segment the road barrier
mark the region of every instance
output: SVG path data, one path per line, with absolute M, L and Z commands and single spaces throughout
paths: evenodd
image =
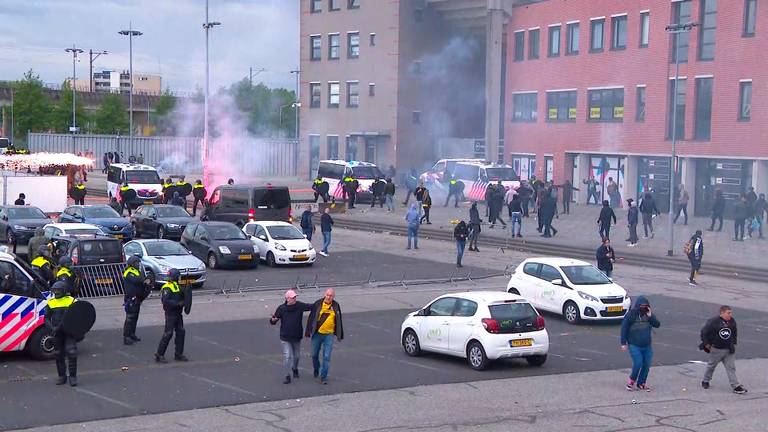
M 106 264 L 75 266 L 74 271 L 78 281 L 78 285 L 80 290 L 79 297 L 86 298 L 90 298 L 116 296 L 122 296 L 124 292 L 123 279 L 122 274 L 126 267 L 126 263 L 119 263 L 117 264 Z

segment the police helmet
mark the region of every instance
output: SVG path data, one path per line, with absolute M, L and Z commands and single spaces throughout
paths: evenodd
M 133 267 L 135 268 L 139 267 L 141 263 L 141 259 L 136 255 L 132 255 L 128 258 L 127 263 L 128 267 Z
M 69 286 L 66 282 L 62 281 L 58 281 L 52 284 L 51 290 L 54 294 L 55 295 L 59 293 L 66 293 L 69 288 Z
M 72 262 L 70 258 L 67 256 L 61 256 L 63 257 L 59 258 L 58 265 L 61 267 L 70 267 L 72 266 Z
M 180 273 L 178 269 L 174 268 L 171 268 L 168 272 L 168 276 L 169 280 L 174 281 L 179 281 L 180 277 Z

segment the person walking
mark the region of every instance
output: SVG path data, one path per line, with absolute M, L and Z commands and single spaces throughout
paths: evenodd
M 758 226 L 759 239 L 764 239 L 763 230 L 764 217 L 768 212 L 768 202 L 766 202 L 766 197 L 764 193 L 760 193 L 758 200 L 754 203 L 753 214 L 754 218 L 757 220 Z
M 707 366 L 701 383 L 702 389 L 709 389 L 711 380 L 718 364 L 722 362 L 724 366 L 733 392 L 737 394 L 746 394 L 748 390 L 740 384 L 736 375 L 735 351 L 737 343 L 737 325 L 730 306 L 724 305 L 719 308 L 719 315 L 708 320 L 700 332 L 701 340 L 700 349 L 708 354 Z
M 689 285 L 696 286 L 697 284 L 695 277 L 700 269 L 702 262 L 704 250 L 702 235 L 702 231 L 698 229 L 685 246 L 684 250 L 689 260 L 691 266 L 689 280 Z
M 200 203 L 204 208 L 205 199 L 207 195 L 207 191 L 202 183 L 202 182 L 199 178 L 193 186 L 192 192 L 193 198 L 193 210 L 192 215 L 196 216 L 197 207 Z
M 676 215 L 673 221 L 673 224 L 676 223 L 681 213 L 684 214 L 684 225 L 688 225 L 688 213 L 687 209 L 689 200 L 689 195 L 683 184 L 681 184 L 677 192 L 678 199 L 677 200 L 677 204 Z
M 123 330 L 123 341 L 124 345 L 130 345 L 141 340 L 136 334 L 137 325 L 140 313 L 141 305 L 151 292 L 152 286 L 150 281 L 144 272 L 141 264 L 141 260 L 137 255 L 133 255 L 128 258 L 126 268 L 123 272 L 124 288 L 124 308 L 126 315 Z
M 599 186 L 599 182 L 597 182 L 593 177 L 587 178 L 581 182 L 587 186 L 587 191 L 588 195 L 586 204 L 589 205 L 592 198 L 594 197 L 594 204 L 598 206 L 599 200 L 599 195 L 597 191 L 597 186 Z
M 610 234 L 611 220 L 615 224 L 617 220 L 616 216 L 612 208 L 611 208 L 608 200 L 603 200 L 603 206 L 600 213 L 597 223 L 599 224 L 599 233 L 602 239 L 610 239 Z
M 334 222 L 333 218 L 330 215 L 330 210 L 327 206 L 322 213 L 320 220 L 321 228 L 321 232 L 323 236 L 323 245 L 321 250 L 319 254 L 325 257 L 329 257 L 329 248 L 331 241 L 332 235 L 331 235 Z
M 307 322 L 305 334 L 306 337 L 311 337 L 312 347 L 313 375 L 315 378 L 319 377 L 322 384 L 328 384 L 327 380 L 333 346 L 335 337 L 336 341 L 341 342 L 344 336 L 342 320 L 342 315 L 339 303 L 334 300 L 335 294 L 334 289 L 330 288 L 325 291 L 324 297 L 315 302 L 310 312 Z M 320 361 L 320 352 L 322 349 L 322 364 Z
M 639 220 L 639 210 L 637 206 L 633 205 L 634 200 L 630 198 L 626 200 L 628 207 L 628 212 L 627 219 L 628 217 L 629 238 L 626 240 L 629 241 L 628 247 L 633 247 L 637 246 L 638 240 L 637 227 Z
M 312 236 L 315 230 L 315 227 L 312 220 L 313 216 L 312 207 L 311 205 L 307 205 L 305 211 L 302 213 L 300 221 L 300 226 L 305 237 L 311 242 L 312 240 Z
M 541 236 L 547 238 L 556 236 L 558 230 L 551 225 L 557 211 L 557 200 L 551 196 L 551 194 L 546 193 L 541 198 L 539 202 L 539 212 L 538 219 L 542 222 L 543 232 Z
M 501 217 L 502 209 L 504 206 L 504 200 L 506 191 L 505 187 L 500 180 L 496 184 L 492 198 L 494 202 L 494 206 L 496 219 L 501 223 L 504 228 L 506 228 L 507 224 Z
M 284 295 L 285 302 L 278 306 L 269 321 L 271 325 L 276 325 L 279 320 L 280 324 L 280 338 L 283 356 L 284 378 L 283 384 L 290 384 L 292 379 L 299 378 L 299 372 L 298 368 L 301 352 L 301 342 L 304 334 L 303 325 L 304 312 L 311 311 L 314 305 L 297 301 L 297 292 L 289 288 Z
M 579 191 L 580 189 L 574 187 L 570 180 L 566 179 L 564 183 L 560 187 L 562 191 L 562 196 L 563 214 L 570 214 L 570 204 L 573 199 L 573 191 Z
M 637 297 L 633 305 L 623 318 L 620 334 L 620 342 L 622 351 L 629 351 L 632 361 L 632 369 L 626 387 L 627 391 L 633 391 L 635 387 L 640 390 L 651 391 L 650 387 L 646 384 L 653 357 L 652 340 L 652 328 L 660 328 L 660 322 L 652 311 L 649 303 L 646 297 L 641 295 Z
M 454 237 L 456 242 L 457 250 L 457 259 L 456 264 L 458 268 L 462 268 L 462 259 L 465 249 L 466 243 L 469 233 L 466 223 L 462 219 L 456 226 L 454 230 Z
M 603 239 L 601 246 L 599 246 L 596 252 L 597 267 L 609 278 L 612 276 L 613 268 L 615 261 L 615 252 L 610 244 L 610 240 L 606 238 L 607 239 Z
M 430 217 L 430 211 L 432 204 L 432 200 L 428 189 L 425 189 L 421 200 L 422 204 L 421 205 L 423 209 L 424 213 L 420 219 L 420 223 L 426 220 L 426 224 L 431 224 Z
M 644 233 L 644 238 L 648 238 L 648 234 L 650 230 L 651 238 L 654 238 L 653 220 L 654 216 L 660 215 L 660 212 L 651 193 L 646 191 L 640 203 L 639 208 L 642 218 Z
M 386 179 L 386 183 L 384 191 L 384 195 L 387 206 L 387 212 L 395 212 L 394 197 L 396 191 L 396 187 L 391 177 Z
M 185 362 L 189 359 L 183 354 L 185 342 L 185 332 L 182 313 L 185 305 L 185 296 L 179 285 L 180 273 L 178 269 L 172 268 L 168 273 L 168 280 L 161 288 L 161 300 L 164 311 L 165 319 L 164 331 L 154 356 L 157 363 L 168 363 L 164 355 L 172 337 L 174 337 L 175 351 L 174 359 L 177 361 Z
M 734 209 L 734 241 L 744 241 L 744 236 L 745 224 L 750 212 L 748 204 L 746 195 L 742 193 L 739 202 L 735 204 Z
M 721 189 L 717 189 L 715 192 L 715 196 L 711 212 L 711 223 L 710 227 L 707 231 L 714 231 L 715 222 L 718 221 L 719 223 L 717 231 L 719 232 L 722 230 L 723 222 L 723 217 L 726 203 L 725 198 Z
M 418 211 L 421 216 L 423 200 L 424 195 L 427 190 L 425 186 L 424 185 L 423 181 L 419 181 L 419 185 L 415 188 L 413 193 L 416 200 L 418 204 Z
M 606 191 L 610 201 L 610 208 L 620 207 L 621 199 L 621 195 L 619 191 L 619 185 L 614 181 L 612 177 L 609 177 L 609 181 L 606 187 Z
M 407 237 L 407 249 L 411 249 L 412 242 L 414 249 L 418 249 L 418 232 L 421 222 L 421 218 L 417 209 L 417 203 L 413 203 L 408 211 L 405 216 L 408 228 Z
M 522 229 L 522 217 L 523 213 L 521 200 L 519 194 L 514 194 L 512 198 L 508 205 L 508 209 L 509 213 L 511 230 L 511 237 L 523 238 L 522 237 L 521 233 Z
M 469 211 L 469 237 L 468 235 L 469 243 L 469 250 L 472 251 L 479 252 L 479 249 L 477 247 L 477 243 L 481 230 L 481 226 L 482 220 L 479 216 L 479 212 L 477 208 L 477 202 L 473 201 Z

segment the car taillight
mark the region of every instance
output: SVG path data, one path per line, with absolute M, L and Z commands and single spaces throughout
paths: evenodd
M 78 247 L 74 247 L 76 248 L 73 248 L 71 258 L 73 265 L 78 265 L 79 259 L 79 251 Z
M 482 324 L 485 329 L 490 333 L 499 333 L 500 331 L 500 327 L 498 321 L 494 319 L 489 318 L 485 318 L 483 319 L 482 320 Z
M 251 221 L 255 220 L 255 210 L 251 208 L 248 212 L 248 217 L 249 221 Z
M 292 223 L 293 220 L 292 215 L 292 208 L 289 207 L 288 210 L 288 222 Z
M 535 322 L 536 328 L 536 330 L 543 330 L 545 327 L 545 321 L 543 317 L 544 316 L 538 315 Z

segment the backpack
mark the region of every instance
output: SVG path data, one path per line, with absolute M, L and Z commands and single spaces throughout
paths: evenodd
M 683 246 L 683 251 L 686 255 L 687 256 L 691 256 L 691 255 L 693 252 L 693 242 L 690 240 L 688 240 Z

